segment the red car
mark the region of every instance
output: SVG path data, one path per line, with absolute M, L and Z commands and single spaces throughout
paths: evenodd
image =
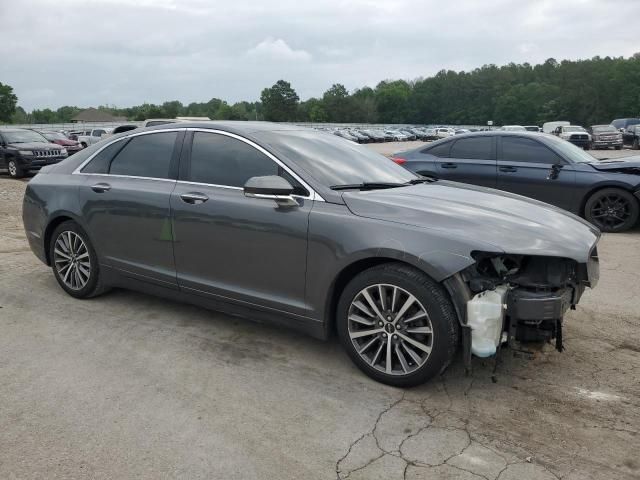
M 61 133 L 56 131 L 39 131 L 50 143 L 54 143 L 58 145 L 63 146 L 67 151 L 69 155 L 71 155 L 79 151 L 83 148 L 79 142 L 75 140 L 71 140 Z

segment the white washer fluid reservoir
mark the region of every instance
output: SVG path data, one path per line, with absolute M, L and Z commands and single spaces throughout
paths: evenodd
M 473 354 L 479 357 L 488 357 L 495 354 L 501 338 L 503 323 L 505 312 L 505 300 L 508 286 L 504 285 L 500 285 L 493 290 L 489 290 L 478 293 L 471 300 L 467 302 L 467 325 L 471 328 L 472 334 L 471 350 Z

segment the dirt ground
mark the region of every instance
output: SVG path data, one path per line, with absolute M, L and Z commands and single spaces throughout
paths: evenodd
M 566 316 L 565 353 L 549 350 L 530 362 L 504 353 L 496 384 L 491 381 L 492 361 L 475 360 L 473 373 L 466 377 L 459 358 L 441 377 L 418 388 L 404 391 L 374 383 L 359 372 L 334 341 L 321 342 L 292 332 L 145 295 L 117 290 L 93 300 L 78 301 L 63 293 L 49 270 L 30 253 L 23 232 L 20 211 L 25 182 L 0 177 L 0 478 L 69 478 L 380 479 L 623 479 L 640 477 L 640 231 L 604 236 L 600 244 L 601 278 L 596 290 L 586 292 L 578 308 Z M 407 145 L 375 145 L 396 152 Z

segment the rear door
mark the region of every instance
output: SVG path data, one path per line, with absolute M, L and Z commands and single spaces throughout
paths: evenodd
M 575 172 L 573 166 L 567 162 L 545 144 L 534 138 L 506 135 L 498 137 L 498 157 L 497 188 L 546 202 L 571 211 L 574 204 L 575 193 Z M 553 165 L 557 165 L 557 169 L 554 173 Z
M 496 187 L 496 156 L 495 137 L 488 135 L 477 135 L 479 136 L 464 137 L 453 140 L 447 157 L 438 157 L 437 164 L 438 176 L 440 178 L 494 188 Z
M 177 130 L 143 133 L 110 144 L 98 153 L 81 171 L 88 178 L 80 188 L 79 196 L 84 219 L 101 264 L 114 269 L 125 275 L 170 287 L 177 288 L 170 217 L 170 196 L 176 184 L 178 159 L 185 131 Z

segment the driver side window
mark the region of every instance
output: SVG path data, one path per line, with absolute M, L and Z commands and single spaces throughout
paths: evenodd
M 192 146 L 188 180 L 192 182 L 223 186 L 242 188 L 250 177 L 275 175 L 284 177 L 294 188 L 294 194 L 298 195 L 307 196 L 309 192 L 287 172 L 269 157 L 254 147 L 238 139 L 222 134 L 202 132 L 194 132 Z

